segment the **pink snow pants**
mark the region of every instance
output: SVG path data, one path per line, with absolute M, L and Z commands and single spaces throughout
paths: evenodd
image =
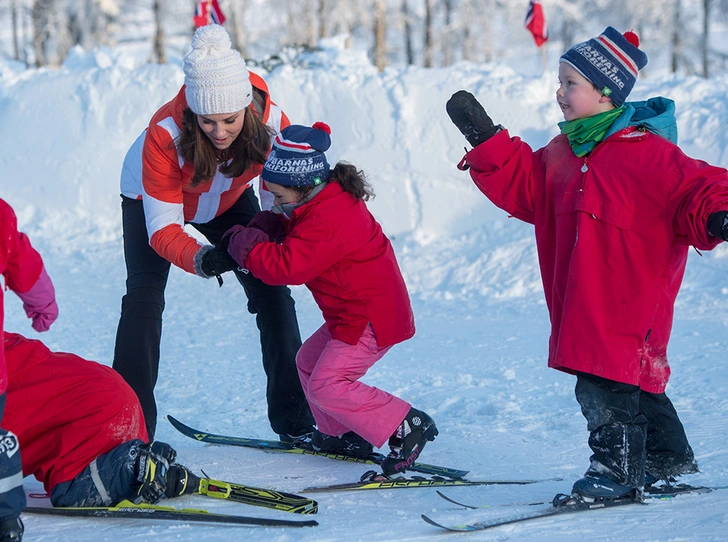
M 410 404 L 386 392 L 358 381 L 391 347 L 378 347 L 372 326 L 368 325 L 357 344 L 351 345 L 333 338 L 324 324 L 305 341 L 295 357 L 302 386 L 317 424 L 318 430 L 327 435 L 339 436 L 351 430 L 378 448 L 382 447 L 404 419 L 410 408 Z

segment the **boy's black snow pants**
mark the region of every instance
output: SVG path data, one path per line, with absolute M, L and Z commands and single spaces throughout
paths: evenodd
M 654 394 L 643 391 L 637 386 L 616 382 L 585 373 L 577 373 L 576 398 L 587 421 L 587 428 L 590 433 L 589 445 L 592 450 L 591 465 L 588 472 L 602 474 L 625 486 L 643 487 L 646 472 L 660 480 L 697 471 L 697 465 L 682 424 L 669 398 L 664 393 Z

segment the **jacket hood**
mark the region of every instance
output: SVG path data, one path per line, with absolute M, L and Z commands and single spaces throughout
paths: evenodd
M 626 102 L 624 111 L 617 119 L 612 126 L 607 137 L 625 128 L 632 126 L 638 127 L 667 139 L 677 145 L 678 137 L 678 131 L 675 113 L 675 106 L 674 101 L 663 97 L 654 97 L 645 101 L 631 102 Z

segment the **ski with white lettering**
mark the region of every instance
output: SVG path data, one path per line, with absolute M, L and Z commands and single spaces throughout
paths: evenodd
M 399 476 L 391 477 L 375 471 L 366 471 L 358 482 L 309 487 L 302 490 L 301 493 L 333 492 L 341 491 L 372 490 L 437 487 L 464 486 L 493 485 L 525 485 L 554 480 L 558 481 L 562 479 L 550 479 L 498 480 L 470 480 L 459 478 L 455 479 L 435 476 L 427 478 L 415 476 L 411 477 Z

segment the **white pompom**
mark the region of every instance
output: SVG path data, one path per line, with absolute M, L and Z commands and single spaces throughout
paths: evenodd
M 215 50 L 220 51 L 230 49 L 232 45 L 229 35 L 222 26 L 215 24 L 210 24 L 197 29 L 193 37 L 191 44 L 192 49 L 203 50 Z

